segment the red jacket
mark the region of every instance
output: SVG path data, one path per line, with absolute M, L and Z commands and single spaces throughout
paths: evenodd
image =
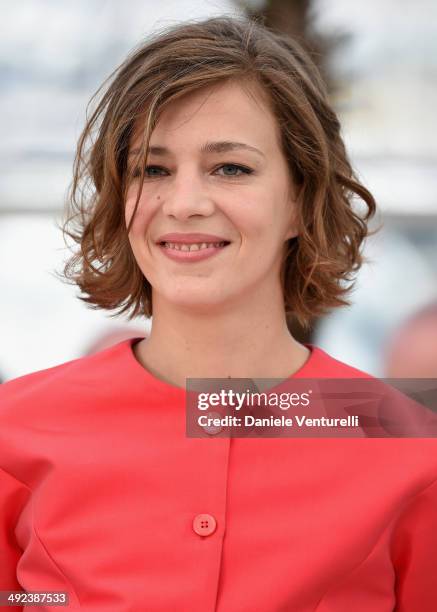
M 38 610 L 73 610 L 119 612 L 436 612 L 437 606 L 437 444 L 436 439 L 238 438 L 188 438 L 185 433 L 185 391 L 158 380 L 138 363 L 132 351 L 133 338 L 94 354 L 12 380 L 0 387 L 0 590 L 68 591 L 70 606 L 40 606 Z M 309 345 L 311 356 L 295 377 L 353 377 L 366 375 L 332 358 L 320 348 Z

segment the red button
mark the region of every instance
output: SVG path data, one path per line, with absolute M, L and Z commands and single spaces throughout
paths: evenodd
M 216 529 L 217 524 L 215 519 L 212 515 L 208 514 L 198 514 L 193 521 L 193 528 L 195 532 L 199 535 L 203 536 L 207 536 L 213 533 Z
M 214 434 L 219 433 L 222 431 L 223 427 L 220 424 L 216 425 L 212 424 L 210 425 L 205 425 L 204 424 L 203 429 L 206 433 L 214 435 Z M 208 412 L 206 416 L 210 419 L 222 418 L 221 414 L 217 412 Z

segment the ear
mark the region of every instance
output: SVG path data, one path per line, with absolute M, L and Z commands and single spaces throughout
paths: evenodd
M 288 232 L 285 238 L 287 240 L 288 240 L 297 236 L 298 234 L 298 233 L 296 229 L 293 229 Z
M 296 203 L 294 202 L 290 202 L 291 213 L 287 230 L 286 236 L 286 240 L 297 236 L 299 232 L 298 233 L 297 224 L 297 218 Z
M 287 228 L 287 232 L 285 236 L 285 240 L 295 237 L 299 234 L 298 227 L 297 219 L 298 213 L 298 203 L 293 194 L 293 196 L 289 198 L 288 204 L 290 212 L 288 225 Z

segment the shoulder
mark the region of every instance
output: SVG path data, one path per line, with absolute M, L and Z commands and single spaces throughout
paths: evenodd
M 305 344 L 311 351 L 311 356 L 308 362 L 308 367 L 305 376 L 342 378 L 374 378 L 372 375 L 340 360 L 335 358 L 320 347 L 313 344 Z
M 36 409 L 53 404 L 60 406 L 66 401 L 79 399 L 91 389 L 110 381 L 113 373 L 117 368 L 117 361 L 123 353 L 128 341 L 122 341 L 96 353 L 70 360 L 60 364 L 15 378 L 0 385 L 0 420 L 29 408 Z
M 350 406 L 350 398 L 357 394 L 355 413 L 360 415 L 361 427 L 366 434 L 364 438 L 349 440 L 354 446 L 356 454 L 362 453 L 363 462 L 369 462 L 369 449 L 373 459 L 377 459 L 382 470 L 393 467 L 392 480 L 400 476 L 413 492 L 426 487 L 437 478 L 437 436 L 432 434 L 437 426 L 435 415 L 413 399 L 379 378 L 339 360 L 315 345 L 309 345 L 313 350 L 311 371 L 303 375 L 308 377 L 332 379 L 322 383 L 323 391 L 334 392 L 332 403 L 332 416 L 338 416 L 338 410 L 343 396 L 346 407 Z M 341 381 L 341 389 L 335 379 L 351 379 Z M 370 400 L 363 403 L 363 392 Z M 325 405 L 331 407 L 330 400 L 325 400 Z

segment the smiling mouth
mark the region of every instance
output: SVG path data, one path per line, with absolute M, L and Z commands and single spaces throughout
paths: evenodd
M 160 242 L 159 245 L 167 249 L 169 249 L 186 252 L 197 251 L 209 248 L 221 248 L 226 246 L 231 243 L 228 241 L 221 241 L 223 242 L 208 243 L 204 242 L 200 243 L 186 243 L 164 242 Z

